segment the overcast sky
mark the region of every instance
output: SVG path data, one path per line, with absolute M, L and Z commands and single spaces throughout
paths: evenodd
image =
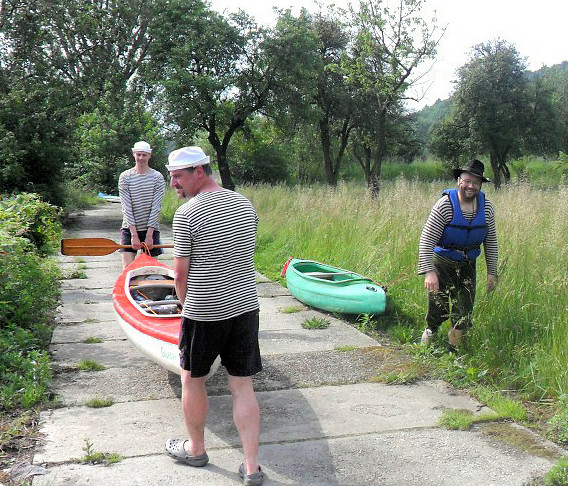
M 424 10 L 426 19 L 431 18 L 431 12 L 436 10 L 439 27 L 446 26 L 446 31 L 439 45 L 436 61 L 420 87 L 420 92 L 428 89 L 420 103 L 413 103 L 409 107 L 418 109 L 426 105 L 431 105 L 438 99 L 446 99 L 454 89 L 455 70 L 466 63 L 470 57 L 470 50 L 475 45 L 499 38 L 507 41 L 515 46 L 521 56 L 527 58 L 528 69 L 537 70 L 544 66 L 549 66 L 568 60 L 568 44 L 565 34 L 568 17 L 568 0 L 426 0 Z M 272 7 L 291 8 L 296 15 L 302 6 L 311 11 L 317 11 L 315 3 L 310 0 L 238 0 L 212 0 L 212 7 L 221 12 L 229 12 L 241 8 L 256 18 L 258 24 L 271 25 L 275 19 Z M 344 7 L 348 5 L 348 0 L 322 0 L 322 3 L 332 3 Z M 398 4 L 393 0 L 387 0 L 387 5 Z

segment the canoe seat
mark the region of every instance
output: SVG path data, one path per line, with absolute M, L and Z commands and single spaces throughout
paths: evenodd
M 175 287 L 174 280 L 166 280 L 162 281 L 158 280 L 141 280 L 136 282 L 131 282 L 130 289 L 134 289 L 141 288 L 149 286 L 156 287 Z
M 353 274 L 350 272 L 305 272 L 304 275 L 310 276 L 318 278 L 329 279 L 333 279 L 334 276 L 341 275 L 348 275 Z
M 143 299 L 156 302 L 166 300 L 166 296 L 176 296 L 175 287 L 173 283 L 164 283 L 161 282 L 157 283 L 153 283 L 145 285 L 135 285 L 130 288 L 130 293 L 135 300 L 140 300 L 139 297 L 143 298 Z
M 162 305 L 171 305 L 169 304 L 181 305 L 181 302 L 178 300 L 159 300 L 155 301 L 139 303 L 140 306 L 145 307 L 150 307 Z

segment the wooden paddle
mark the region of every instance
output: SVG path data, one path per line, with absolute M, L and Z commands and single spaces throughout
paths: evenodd
M 115 243 L 113 240 L 105 238 L 68 238 L 61 240 L 61 252 L 63 255 L 80 256 L 96 256 L 107 255 L 121 248 L 132 248 L 132 245 L 123 245 Z M 173 244 L 161 244 L 159 245 L 154 245 L 153 248 L 173 248 Z

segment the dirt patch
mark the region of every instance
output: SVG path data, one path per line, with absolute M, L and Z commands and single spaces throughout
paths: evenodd
M 501 422 L 492 422 L 481 425 L 480 429 L 484 436 L 502 443 L 508 444 L 518 450 L 524 451 L 529 454 L 553 460 L 559 459 L 563 455 L 550 442 L 544 441 L 541 437 L 534 433 L 513 423 Z
M 41 440 L 39 432 L 39 410 L 28 411 L 16 411 L 0 415 L 0 484 L 8 486 L 16 485 L 22 483 L 14 475 L 16 471 L 21 471 L 22 465 L 31 463 L 37 443 Z

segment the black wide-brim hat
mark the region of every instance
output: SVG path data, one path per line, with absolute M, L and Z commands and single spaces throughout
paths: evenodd
M 474 159 L 465 165 L 463 167 L 454 169 L 453 172 L 454 178 L 458 178 L 464 171 L 478 177 L 484 182 L 490 182 L 490 180 L 486 178 L 483 174 L 484 170 L 484 165 L 480 160 Z

